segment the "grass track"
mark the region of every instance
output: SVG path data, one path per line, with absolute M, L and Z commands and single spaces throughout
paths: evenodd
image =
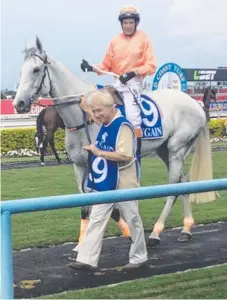
M 13 244 L 14 250 L 30 247 L 38 247 L 70 241 L 75 241 L 78 237 L 80 217 L 80 208 L 74 208 L 72 209 L 63 209 L 41 212 L 37 212 L 14 215 L 12 218 L 13 222 Z M 7 170 L 2 172 L 2 200 L 38 197 L 54 195 L 78 193 L 74 177 L 72 165 L 48 167 L 14 170 Z M 220 192 L 221 198 L 212 203 L 201 205 L 193 205 L 193 215 L 197 223 L 206 223 L 215 222 L 221 220 L 227 220 L 227 191 Z M 167 184 L 167 175 L 166 170 L 162 162 L 157 158 L 144 158 L 142 164 L 142 175 L 141 186 Z M 146 229 L 151 230 L 155 222 L 160 214 L 164 204 L 164 199 L 140 200 L 140 212 Z M 220 178 L 227 177 L 227 152 L 213 152 L 214 172 L 214 178 Z M 180 199 L 175 205 L 167 221 L 166 226 L 168 228 L 182 225 L 183 215 L 183 207 Z M 119 230 L 111 219 L 106 232 L 106 236 L 120 234 Z M 186 169 L 188 169 L 190 159 L 188 159 L 186 165 Z
M 119 284 L 114 286 L 93 288 L 75 291 L 66 292 L 49 296 L 40 297 L 46 299 L 226 299 L 227 291 L 227 264 L 223 265 L 210 268 L 205 268 L 172 274 L 155 276 L 149 278 L 136 280 Z

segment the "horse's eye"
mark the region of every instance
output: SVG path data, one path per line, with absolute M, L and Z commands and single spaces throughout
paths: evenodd
M 38 68 L 37 66 L 33 71 L 33 73 L 38 73 L 40 70 L 39 66 Z

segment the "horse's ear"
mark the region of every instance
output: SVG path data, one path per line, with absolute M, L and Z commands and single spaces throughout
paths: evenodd
M 38 49 L 41 54 L 43 50 L 42 44 L 38 36 L 36 36 L 36 43 L 37 49 Z

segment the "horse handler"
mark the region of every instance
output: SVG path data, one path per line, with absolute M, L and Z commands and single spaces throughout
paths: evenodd
M 92 152 L 91 165 L 91 172 L 88 177 L 88 188 L 94 191 L 100 192 L 110 190 L 136 188 L 140 186 L 139 181 L 140 172 L 135 150 L 136 136 L 135 138 L 134 130 L 131 125 L 115 106 L 113 98 L 107 90 L 100 90 L 91 93 L 87 99 L 87 103 L 90 107 L 94 115 L 102 125 L 98 134 L 95 145 L 89 145 L 84 147 L 85 150 Z M 132 242 L 129 254 L 129 263 L 122 267 L 122 270 L 126 270 L 135 269 L 144 265 L 148 259 L 143 224 L 139 213 L 138 202 L 134 200 L 125 202 L 93 205 L 84 239 L 80 245 L 76 261 L 69 264 L 70 268 L 86 270 L 97 270 L 102 244 L 103 236 L 114 206 L 118 207 L 122 215 L 129 226 Z

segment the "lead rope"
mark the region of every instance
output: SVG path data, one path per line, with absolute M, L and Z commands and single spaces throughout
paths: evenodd
M 92 143 L 89 131 L 87 120 L 86 111 L 85 113 L 82 109 L 83 114 L 83 118 L 85 126 L 85 130 L 89 144 L 91 144 Z M 94 178 L 92 170 L 91 162 L 92 154 L 92 153 L 89 149 L 88 154 L 88 177 L 90 172 L 92 179 L 93 184 L 94 182 Z M 85 194 L 86 193 L 85 188 L 85 182 L 87 175 L 87 170 L 86 168 L 83 175 L 82 184 L 82 190 Z M 91 190 L 90 192 L 92 192 Z

